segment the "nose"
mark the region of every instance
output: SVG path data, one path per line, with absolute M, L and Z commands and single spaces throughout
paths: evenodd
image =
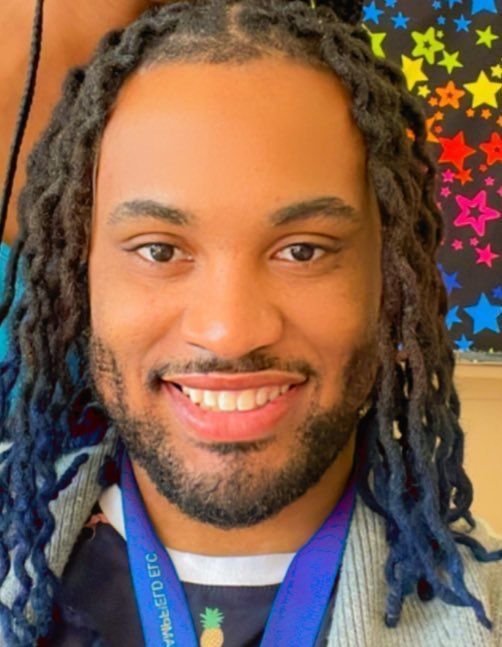
M 256 350 L 271 346 L 279 341 L 283 333 L 283 317 L 278 306 L 266 286 L 250 273 L 227 267 L 228 268 L 206 274 L 202 281 L 198 280 L 198 287 L 187 301 L 182 319 L 181 332 L 186 343 L 206 350 L 219 357 L 227 359 L 242 357 Z

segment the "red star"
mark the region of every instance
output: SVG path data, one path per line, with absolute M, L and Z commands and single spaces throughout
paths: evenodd
M 452 248 L 456 250 L 456 251 L 464 249 L 463 248 L 463 243 L 461 240 L 457 239 L 452 242 Z
M 472 200 L 463 195 L 456 195 L 455 198 L 461 210 L 454 221 L 454 225 L 458 227 L 463 226 L 471 226 L 478 236 L 484 236 L 485 234 L 487 221 L 499 219 L 501 215 L 499 211 L 488 206 L 487 203 L 487 191 L 481 190 Z M 476 218 L 472 213 L 472 209 L 477 209 L 479 214 Z
M 498 254 L 492 252 L 491 248 L 491 244 L 489 244 L 484 248 L 475 248 L 478 255 L 476 262 L 476 264 L 480 264 L 484 263 L 491 268 L 493 259 L 500 257 Z
M 502 140 L 501 136 L 497 133 L 493 132 L 490 139 L 480 144 L 479 148 L 485 152 L 487 157 L 486 160 L 488 166 L 494 165 L 493 164 L 498 161 L 502 161 Z
M 441 163 L 451 163 L 459 170 L 463 169 L 465 158 L 475 153 L 475 150 L 465 144 L 464 137 L 464 132 L 461 131 L 451 138 L 442 137 L 438 138 L 443 150 L 441 156 L 438 161 Z

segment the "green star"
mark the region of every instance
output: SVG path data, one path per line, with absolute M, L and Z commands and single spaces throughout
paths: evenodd
M 404 55 L 401 55 L 402 67 L 403 72 L 406 78 L 408 90 L 411 91 L 417 82 L 428 80 L 428 76 L 423 72 L 422 67 L 424 60 L 423 58 L 415 59 L 411 59 Z
M 490 50 L 492 46 L 492 42 L 500 37 L 497 35 L 492 33 L 492 29 L 490 25 L 484 30 L 477 30 L 476 28 L 476 32 L 479 38 L 476 42 L 476 45 L 480 45 L 482 44 L 487 46 Z
M 427 85 L 422 85 L 418 87 L 417 92 L 418 95 L 425 98 L 429 95 L 431 91 Z
M 435 54 L 445 48 L 445 45 L 436 38 L 436 33 L 434 27 L 430 26 L 425 33 L 413 31 L 411 35 L 416 44 L 416 45 L 412 52 L 412 56 L 416 57 L 423 56 L 429 64 L 433 64 L 435 61 Z
M 384 32 L 374 33 L 369 30 L 366 25 L 363 25 L 370 37 L 372 50 L 375 56 L 382 58 L 385 58 L 385 54 L 383 49 L 382 44 L 388 34 Z
M 463 65 L 458 59 L 459 51 L 453 52 L 455 53 L 450 54 L 443 50 L 443 56 L 442 60 L 438 62 L 438 66 L 439 65 L 446 67 L 448 74 L 451 74 L 453 69 L 463 67 Z

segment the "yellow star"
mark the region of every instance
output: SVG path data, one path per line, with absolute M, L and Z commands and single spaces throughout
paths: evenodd
M 442 60 L 438 62 L 438 66 L 439 65 L 446 67 L 448 74 L 451 74 L 453 69 L 463 67 L 463 65 L 459 60 L 458 62 L 459 51 L 450 54 L 443 50 L 443 56 Z
M 502 88 L 502 83 L 491 82 L 484 71 L 481 71 L 476 81 L 474 82 L 464 84 L 464 86 L 473 96 L 472 109 L 484 104 L 497 108 L 498 105 L 496 95 L 498 91 Z
M 372 50 L 375 56 L 383 58 L 386 56 L 383 49 L 382 44 L 388 34 L 384 32 L 375 33 L 371 32 L 365 25 L 363 25 L 370 37 Z
M 498 64 L 496 65 L 491 67 L 491 71 L 494 78 L 502 78 L 502 65 Z
M 418 95 L 425 98 L 426 97 L 430 94 L 431 91 L 427 85 L 422 85 L 418 87 L 417 92 Z
M 423 72 L 422 67 L 424 59 L 423 58 L 415 59 L 411 59 L 404 55 L 401 55 L 402 67 L 403 72 L 406 78 L 408 90 L 412 90 L 416 83 L 422 81 L 427 81 L 428 79 L 427 75 Z
M 475 44 L 477 45 L 485 44 L 490 50 L 492 46 L 492 42 L 500 37 L 492 32 L 491 24 L 484 30 L 475 30 L 479 37 Z

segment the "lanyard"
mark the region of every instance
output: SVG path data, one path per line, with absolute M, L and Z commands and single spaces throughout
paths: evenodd
M 342 559 L 355 500 L 355 478 L 353 474 L 341 498 L 332 512 L 318 531 L 296 554 L 276 595 L 260 647 L 287 647 L 291 645 L 314 646 L 329 604 L 336 578 Z M 129 563 L 146 647 L 198 647 L 198 642 L 185 592 L 168 553 L 157 537 L 145 510 L 128 455 L 124 452 L 122 461 L 121 484 Z

